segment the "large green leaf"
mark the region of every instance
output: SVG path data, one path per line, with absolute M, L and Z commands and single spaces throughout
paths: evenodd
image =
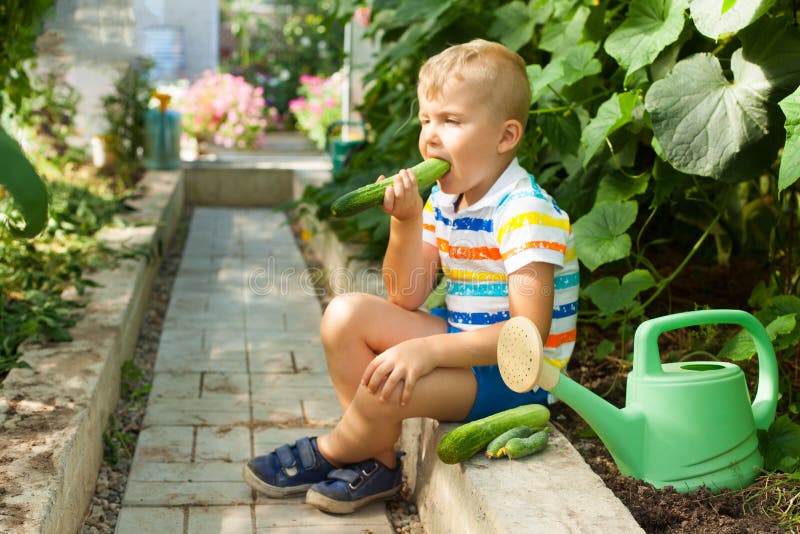
M 559 56 L 567 52 L 574 46 L 583 40 L 586 23 L 591 13 L 590 9 L 585 6 L 580 6 L 575 11 L 570 19 L 554 17 L 554 21 L 548 24 L 543 28 L 538 48 L 551 52 L 554 58 Z
M 775 0 L 739 0 L 733 5 L 725 5 L 726 0 L 690 0 L 690 14 L 698 31 L 704 35 L 715 40 L 724 35 L 738 32 L 753 23 L 760 17 L 774 4 Z
M 775 156 L 758 144 L 769 133 L 770 119 L 763 87 L 769 83 L 757 66 L 744 60 L 740 48 L 732 55 L 731 66 L 735 79 L 732 84 L 724 77 L 718 58 L 708 54 L 696 54 L 677 63 L 669 76 L 654 83 L 646 95 L 645 106 L 650 113 L 655 135 L 669 163 L 682 172 L 707 176 L 728 181 L 738 181 L 770 163 Z
M 779 172 L 779 190 L 784 190 L 795 182 L 800 178 L 800 86 L 796 91 L 778 103 L 786 118 L 785 126 L 786 134 L 786 142 L 783 151 Z
M 577 154 L 580 143 L 581 129 L 581 125 L 576 113 L 571 111 L 565 114 L 559 113 L 549 113 L 540 115 L 536 119 L 536 124 L 541 128 L 542 132 L 551 145 L 562 154 Z
M 526 44 L 530 43 L 534 35 L 535 26 L 547 22 L 554 10 L 554 3 L 549 0 L 531 0 L 527 3 L 520 0 L 514 0 L 495 9 L 492 23 L 487 33 L 488 37 L 494 38 L 516 51 Z
M 775 103 L 793 92 L 800 84 L 800 27 L 791 24 L 786 18 L 764 18 L 736 35 L 742 43 L 742 56 L 746 63 L 743 70 L 746 80 L 753 89 L 762 91 L 770 102 Z
M 588 76 L 600 73 L 602 66 L 598 60 L 594 57 L 599 45 L 593 42 L 586 42 L 573 46 L 566 52 L 554 58 L 543 68 L 539 65 L 528 65 L 527 72 L 532 93 L 531 104 L 536 103 L 548 89 L 548 85 L 556 90 L 571 85 Z
M 26 222 L 26 226 L 22 229 L 9 224 L 9 229 L 14 237 L 29 238 L 36 236 L 45 226 L 48 220 L 48 194 L 46 186 L 24 154 L 15 140 L 0 127 L 0 159 L 3 163 L 3 168 L 0 172 L 0 186 L 4 186 L 10 194 L 19 208 Z
M 596 115 L 583 130 L 581 137 L 581 142 L 585 150 L 583 165 L 586 166 L 605 141 L 607 137 L 632 120 L 632 115 L 639 98 L 639 91 L 629 91 L 624 93 L 614 94 L 599 107 Z
M 583 290 L 583 294 L 590 298 L 600 311 L 607 315 L 620 310 L 633 307 L 637 302 L 636 298 L 642 292 L 654 286 L 655 282 L 649 271 L 641 269 L 637 269 L 624 275 L 621 282 L 615 277 L 604 277 L 594 282 Z
M 636 177 L 630 177 L 619 173 L 615 173 L 603 177 L 599 185 L 595 201 L 596 203 L 605 202 L 624 201 L 643 193 L 647 190 L 650 174 L 646 174 Z
M 631 74 L 640 68 L 651 64 L 666 47 L 676 41 L 680 35 L 684 25 L 684 14 L 689 0 L 633 0 L 630 4 L 625 20 L 608 37 L 605 42 L 605 50 L 610 55 Z
M 591 270 L 595 270 L 598 266 L 629 256 L 631 244 L 631 238 L 626 232 L 635 220 L 639 206 L 634 200 L 625 202 L 609 202 L 597 204 L 585 215 L 576 221 L 573 227 L 576 241 L 576 249 L 578 257 L 582 263 Z
M 520 1 L 516 0 L 498 8 L 495 12 L 492 24 L 488 31 L 488 36 L 497 39 L 509 48 L 516 51 L 526 44 L 530 43 L 532 38 L 535 22 L 531 15 L 528 5 Z

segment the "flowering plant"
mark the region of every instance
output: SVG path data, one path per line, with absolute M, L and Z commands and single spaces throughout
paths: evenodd
M 262 95 L 263 89 L 249 84 L 240 76 L 205 71 L 202 77 L 193 83 L 183 96 L 180 108 L 184 130 L 201 140 L 212 141 L 216 144 L 229 148 L 249 148 L 262 141 L 267 123 L 265 115 L 265 101 Z
M 340 118 L 340 105 L 343 76 L 340 71 L 327 78 L 316 76 L 304 75 L 299 78 L 300 84 L 298 91 L 299 97 L 289 102 L 289 108 L 296 120 L 298 128 L 306 133 L 319 149 L 324 150 L 326 141 L 326 130 L 331 123 Z

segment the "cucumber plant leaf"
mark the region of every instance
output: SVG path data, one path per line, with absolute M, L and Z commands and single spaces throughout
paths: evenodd
M 595 200 L 596 203 L 604 202 L 623 201 L 643 193 L 647 190 L 650 174 L 648 173 L 638 177 L 632 178 L 618 173 L 614 173 L 603 177 L 599 184 Z
M 624 202 L 607 202 L 594 205 L 591 211 L 576 221 L 573 226 L 576 243 L 576 250 L 578 257 L 583 264 L 592 271 L 601 265 L 626 257 L 630 254 L 631 242 L 630 236 L 626 232 L 635 220 L 638 210 L 638 205 L 634 200 Z
M 535 20 L 532 18 L 530 9 L 523 1 L 515 0 L 496 9 L 493 22 L 488 31 L 488 36 L 497 39 L 502 43 L 512 50 L 516 51 L 526 44 L 531 42 L 535 26 Z
M 765 468 L 772 471 L 779 470 L 790 474 L 800 469 L 800 425 L 792 422 L 788 415 L 784 414 L 776 419 L 765 434 L 761 451 L 764 457 Z
M 785 332 L 778 332 L 776 336 L 773 340 L 773 345 L 776 351 L 782 350 L 796 346 L 800 341 L 800 297 L 793 295 L 775 295 L 770 298 L 767 305 L 762 309 L 755 313 L 756 317 L 764 324 L 770 324 L 780 317 L 788 315 L 793 315 L 796 319 L 795 327 L 791 331 Z
M 586 6 L 580 6 L 574 12 L 571 18 L 567 19 L 565 15 L 561 20 L 551 22 L 545 25 L 542 30 L 539 48 L 546 51 L 551 52 L 554 58 L 569 52 L 571 48 L 575 46 L 583 40 L 586 25 L 591 13 L 590 9 Z M 560 8 L 555 6 L 556 10 Z
M 655 281 L 649 271 L 642 269 L 637 269 L 624 275 L 621 281 L 614 277 L 604 277 L 592 283 L 582 291 L 598 308 L 604 314 L 611 314 L 621 310 L 633 307 L 637 302 L 637 296 L 642 292 L 654 286 Z
M 691 0 L 689 5 L 691 16 L 695 26 L 700 33 L 712 39 L 716 40 L 723 36 L 738 32 L 751 24 L 761 17 L 775 2 L 775 0 L 739 0 L 734 3 L 727 0 Z
M 568 154 L 577 155 L 578 149 L 580 145 L 581 127 L 580 120 L 575 112 L 571 111 L 565 113 L 550 113 L 539 115 L 536 119 L 536 123 L 542 131 L 543 134 L 552 146 L 562 154 Z
M 601 72 L 602 66 L 598 60 L 594 57 L 599 45 L 593 42 L 586 42 L 573 46 L 562 55 L 553 58 L 544 68 L 536 64 L 528 65 L 527 72 L 532 95 L 531 100 L 532 104 L 536 102 L 548 91 L 550 86 L 557 90 L 575 83 L 584 78 Z
M 583 165 L 586 166 L 597 151 L 604 143 L 606 138 L 623 126 L 632 121 L 634 111 L 639 99 L 639 91 L 630 91 L 622 93 L 614 94 L 599 107 L 596 115 L 584 128 L 581 137 L 581 142 L 585 151 Z
M 784 147 L 779 170 L 779 181 L 778 186 L 780 191 L 785 189 L 797 181 L 800 176 L 800 87 L 791 94 L 778 103 L 786 118 L 785 124 L 786 136 L 786 142 Z
M 737 361 L 749 359 L 753 357 L 756 353 L 756 348 L 752 337 L 747 330 L 743 329 L 729 339 L 720 350 L 719 357 Z M 765 327 L 771 341 L 775 341 L 778 336 L 788 334 L 795 328 L 796 322 L 796 318 L 795 314 L 787 314 L 775 318 Z
M 675 42 L 683 30 L 685 18 L 684 13 L 688 5 L 688 0 L 633 0 L 630 4 L 625 20 L 608 37 L 605 42 L 605 51 L 627 70 L 626 85 L 630 75 L 637 70 L 652 63 L 666 47 Z
M 14 200 L 26 222 L 26 226 L 22 228 L 9 224 L 8 228 L 13 236 L 20 238 L 31 238 L 40 233 L 47 223 L 48 219 L 48 193 L 46 185 L 24 154 L 16 141 L 0 127 L 0 161 L 4 161 L 4 168 L 0 173 L 0 185 L 6 189 Z
M 767 138 L 771 123 L 764 89 L 770 85 L 766 75 L 759 66 L 745 61 L 740 48 L 732 54 L 731 65 L 735 80 L 731 83 L 726 79 L 717 58 L 707 53 L 696 54 L 677 63 L 669 75 L 651 86 L 645 98 L 645 105 L 650 114 L 654 133 L 666 158 L 675 169 L 688 174 L 696 174 L 732 182 L 751 177 L 753 173 L 768 166 L 774 159 L 775 153 L 770 148 L 777 150 L 779 143 L 772 147 L 774 135 Z

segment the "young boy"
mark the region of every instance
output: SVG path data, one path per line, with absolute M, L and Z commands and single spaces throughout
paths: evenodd
M 512 316 L 525 315 L 535 323 L 546 342 L 546 356 L 565 366 L 574 345 L 577 308 L 578 270 L 568 217 L 517 163 L 516 152 L 527 122 L 530 92 L 523 59 L 498 43 L 477 40 L 450 48 L 428 60 L 420 71 L 418 88 L 421 156 L 449 161 L 451 168 L 438 182 L 424 207 L 413 172 L 403 169 L 384 195 L 383 210 L 391 216 L 391 234 L 382 269 L 389 300 L 365 294 L 340 295 L 328 305 L 322 320 L 321 335 L 330 374 L 344 415 L 331 433 L 298 441 L 252 460 L 244 468 L 244 479 L 256 490 L 276 498 L 307 492 L 305 501 L 329 513 L 349 513 L 371 501 L 390 498 L 401 489 L 401 454 L 394 451 L 404 418 L 423 416 L 443 421 L 471 421 L 521 404 L 548 403 L 552 400 L 544 390 L 518 394 L 505 387 L 496 364 L 496 347 L 501 326 Z M 448 281 L 446 318 L 418 310 L 433 288 L 440 265 Z

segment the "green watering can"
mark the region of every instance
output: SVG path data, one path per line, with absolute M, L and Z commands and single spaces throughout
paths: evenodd
M 591 426 L 605 444 L 623 474 L 647 481 L 657 487 L 672 486 L 681 493 L 705 486 L 715 493 L 725 488 L 736 490 L 749 485 L 756 477 L 764 462 L 758 447 L 757 429 L 767 430 L 775 416 L 778 388 L 778 371 L 775 353 L 766 330 L 754 316 L 741 310 L 724 310 L 691 311 L 648 320 L 637 328 L 634 339 L 633 370 L 628 374 L 625 408 L 619 409 L 563 374 L 544 358 L 542 339 L 534 323 L 525 317 L 514 317 L 503 326 L 498 343 L 498 364 L 504 381 L 513 391 L 526 392 L 538 385 L 569 405 Z M 661 363 L 657 341 L 660 334 L 674 329 L 717 323 L 739 324 L 746 329 L 754 341 L 758 356 L 759 371 L 756 395 L 751 405 L 744 374 L 736 364 L 716 361 Z

